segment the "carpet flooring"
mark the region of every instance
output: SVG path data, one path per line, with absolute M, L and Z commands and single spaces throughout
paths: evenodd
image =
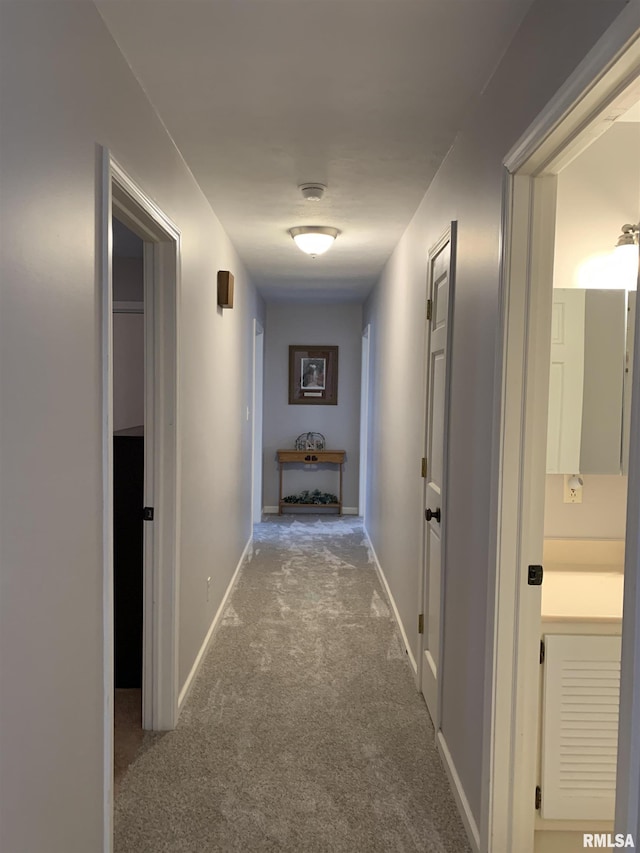
M 122 779 L 115 805 L 115 853 L 212 853 L 216 851 L 284 851 L 294 853 L 410 853 L 466 853 L 470 850 L 434 741 L 434 733 L 423 699 L 416 691 L 412 673 L 358 519 L 285 514 L 256 525 L 253 544 L 174 732 L 146 735 L 139 754 Z

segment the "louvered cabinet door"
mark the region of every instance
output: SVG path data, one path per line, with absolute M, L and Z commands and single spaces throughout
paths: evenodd
M 621 637 L 617 636 L 546 635 L 544 673 L 541 777 L 542 793 L 541 817 L 545 819 L 585 820 L 613 820 L 614 814 L 620 678 Z

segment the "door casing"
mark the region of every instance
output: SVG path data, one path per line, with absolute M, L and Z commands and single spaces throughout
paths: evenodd
M 104 821 L 103 851 L 110 853 L 113 845 L 113 707 L 114 683 L 113 448 L 113 363 L 112 218 L 113 214 L 144 240 L 145 370 L 145 505 L 155 507 L 154 521 L 145 523 L 144 537 L 143 652 L 143 729 L 168 730 L 175 728 L 178 715 L 178 651 L 179 507 L 178 338 L 180 231 L 126 173 L 105 147 L 101 151 L 97 248 L 101 316 L 102 362 L 103 592 Z

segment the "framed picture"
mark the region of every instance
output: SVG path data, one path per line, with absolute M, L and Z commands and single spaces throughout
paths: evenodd
M 289 404 L 316 405 L 337 405 L 338 373 L 338 346 L 317 346 L 289 345 Z

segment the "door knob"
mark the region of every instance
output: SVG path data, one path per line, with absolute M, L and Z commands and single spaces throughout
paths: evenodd
M 428 522 L 434 519 L 440 524 L 441 518 L 441 509 L 437 508 L 434 512 L 430 509 L 426 509 L 425 513 L 425 517 Z

